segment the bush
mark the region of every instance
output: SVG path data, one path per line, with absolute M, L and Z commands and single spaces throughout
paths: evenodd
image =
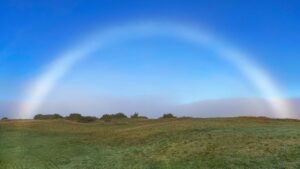
M 148 119 L 148 117 L 144 116 L 139 116 L 139 119 Z
M 116 119 L 124 119 L 128 118 L 126 115 L 121 112 L 114 114 L 111 116 Z
M 106 122 L 110 122 L 112 120 L 112 116 L 108 114 L 104 114 L 100 119 L 105 121 Z
M 139 115 L 136 111 L 134 114 L 130 116 L 130 118 L 135 119 L 149 119 L 145 116 L 139 116 Z
M 128 117 L 124 114 L 120 112 L 119 113 L 113 114 L 104 114 L 100 119 L 105 121 L 108 122 L 109 122 L 114 119 L 127 119 Z
M 164 115 L 160 118 L 164 119 L 171 118 L 176 118 L 173 114 L 169 113 L 165 113 L 167 114 L 162 114 Z
M 82 116 L 81 114 L 77 113 L 71 113 L 70 115 L 65 118 L 68 120 L 79 122 L 84 123 L 92 122 L 97 120 L 97 118 L 92 116 Z
M 134 114 L 129 117 L 131 118 L 139 118 L 139 115 L 136 111 Z
M 57 119 L 61 119 L 64 118 L 60 115 L 58 114 L 48 114 L 44 115 L 42 114 L 38 114 L 34 116 L 34 119 L 37 120 L 50 120 Z
M 65 119 L 75 121 L 77 121 L 82 118 L 82 115 L 78 113 L 71 113 L 70 115 L 65 118 Z
M 97 120 L 97 117 L 91 116 L 84 116 L 77 121 L 79 122 L 86 123 L 93 122 Z
M 4 117 L 0 120 L 8 120 L 8 118 L 6 117 Z

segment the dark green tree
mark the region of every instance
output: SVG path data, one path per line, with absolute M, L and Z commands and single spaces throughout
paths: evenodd
M 8 120 L 8 118 L 6 117 L 4 117 L 0 120 Z
M 97 117 L 91 116 L 82 116 L 81 114 L 77 113 L 71 113 L 70 115 L 65 118 L 65 119 L 78 122 L 84 123 L 93 122 L 97 120 Z
M 57 119 L 61 119 L 64 118 L 60 115 L 58 114 L 48 114 L 44 115 L 42 114 L 38 114 L 34 116 L 34 119 L 37 120 L 50 120 Z
M 139 118 L 139 115 L 136 111 L 134 114 L 129 117 L 131 118 Z
M 169 113 L 165 113 L 167 114 L 162 114 L 164 115 L 160 118 L 164 119 L 171 118 L 176 118 L 173 114 Z

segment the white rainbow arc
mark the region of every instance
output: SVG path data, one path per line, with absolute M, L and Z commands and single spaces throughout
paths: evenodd
M 63 76 L 79 61 L 85 57 L 89 56 L 93 52 L 109 44 L 123 40 L 127 40 L 131 38 L 139 38 L 156 35 L 166 35 L 178 38 L 206 47 L 233 64 L 240 71 L 251 81 L 262 94 L 267 101 L 274 112 L 274 117 L 281 118 L 290 118 L 292 112 L 289 103 L 283 99 L 279 89 L 267 73 L 250 59 L 250 57 L 246 54 L 229 46 L 225 43 L 206 32 L 197 28 L 181 25 L 183 24 L 155 22 L 144 22 L 142 23 L 133 23 L 96 32 L 84 40 L 77 46 L 65 52 L 56 59 L 53 63 L 49 65 L 47 69 L 34 80 L 26 92 L 27 92 L 25 102 L 19 106 L 19 118 L 30 118 L 34 115 L 49 93 Z

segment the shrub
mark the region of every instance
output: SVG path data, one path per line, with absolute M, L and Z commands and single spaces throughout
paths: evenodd
M 81 117 L 82 119 L 82 115 L 78 113 L 71 113 L 70 115 L 65 118 L 65 119 L 74 121 L 78 121 Z
M 149 119 L 145 116 L 139 116 L 139 115 L 136 111 L 134 114 L 130 116 L 130 118 L 135 119 Z
M 136 111 L 134 114 L 129 117 L 131 118 L 139 118 L 139 115 Z
M 127 119 L 128 117 L 124 114 L 120 112 L 119 113 L 113 114 L 104 114 L 100 119 L 105 121 L 108 122 L 109 122 L 114 119 Z
M 85 116 L 81 117 L 78 121 L 79 122 L 86 123 L 93 122 L 97 120 L 97 117 L 91 116 Z
M 169 113 L 165 113 L 167 114 L 162 114 L 164 115 L 160 118 L 164 119 L 171 118 L 176 118 L 173 114 Z
M 114 114 L 111 116 L 116 119 L 123 119 L 128 118 L 126 115 L 121 112 Z
M 8 118 L 6 117 L 4 117 L 0 120 L 8 120 Z
M 148 119 L 148 117 L 144 116 L 139 116 L 139 119 Z
M 64 118 L 60 115 L 58 114 L 48 114 L 44 115 L 42 114 L 38 114 L 34 116 L 34 119 L 37 120 L 50 120 L 57 119 L 61 119 Z
M 97 120 L 97 118 L 93 116 L 82 116 L 81 114 L 77 113 L 71 113 L 70 115 L 65 118 L 68 120 L 79 122 L 84 123 L 92 122 Z
M 105 121 L 106 122 L 110 122 L 112 120 L 112 116 L 108 114 L 104 114 L 100 119 Z

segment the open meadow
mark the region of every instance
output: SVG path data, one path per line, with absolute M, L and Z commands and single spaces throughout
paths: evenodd
M 187 118 L 147 120 L 143 119 L 130 119 L 107 122 L 100 120 L 90 123 L 81 123 L 65 120 L 16 120 L 0 121 L 0 169 L 7 169 L 113 169 L 167 169 L 230 168 L 259 168 L 263 169 L 274 168 L 300 168 L 300 122 L 295 120 L 278 120 L 263 118 L 241 117 L 239 118 L 220 118 L 198 119 Z

